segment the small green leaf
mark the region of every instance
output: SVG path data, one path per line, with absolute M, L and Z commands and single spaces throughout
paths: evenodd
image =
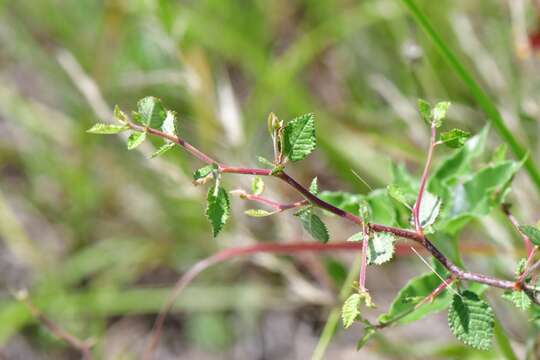
M 165 109 L 162 104 L 160 99 L 150 96 L 142 99 L 138 101 L 137 106 L 138 111 L 135 115 L 136 120 L 146 126 L 158 129 L 161 127 L 166 117 L 166 113 Z
M 375 328 L 371 326 L 367 326 L 364 330 L 364 333 L 357 343 L 356 348 L 357 351 L 359 351 L 369 340 L 377 331 L 376 328 Z
M 528 310 L 532 303 L 531 299 L 530 299 L 524 291 L 507 291 L 501 296 L 505 299 L 508 300 L 514 304 L 517 308 L 523 311 L 524 311 Z
M 343 322 L 344 328 L 349 328 L 354 322 L 360 314 L 359 306 L 362 299 L 359 293 L 353 293 L 347 298 L 343 304 L 341 313 Z
M 311 183 L 309 188 L 309 192 L 314 195 L 318 195 L 319 190 L 318 189 L 318 181 L 317 177 L 314 177 Z
M 176 135 L 178 131 L 178 122 L 176 117 L 176 113 L 173 111 L 167 110 L 165 120 L 164 120 L 162 125 L 161 126 L 162 131 L 169 135 L 176 136 Z
M 252 217 L 266 217 L 275 214 L 275 212 L 269 212 L 265 210 L 261 209 L 249 209 L 245 211 L 245 214 Z
M 529 238 L 530 241 L 534 244 L 538 246 L 540 246 L 540 230 L 533 226 L 527 225 L 522 225 L 524 226 L 519 226 L 520 231 Z
M 392 259 L 394 252 L 394 245 L 396 238 L 393 234 L 389 233 L 375 233 L 373 237 L 368 244 L 368 250 L 367 254 L 368 264 L 380 265 Z
M 420 206 L 419 213 L 420 226 L 427 228 L 433 224 L 436 220 L 439 214 L 441 206 L 441 199 L 438 197 L 428 192 L 424 192 Z
M 441 126 L 444 119 L 451 104 L 450 102 L 438 102 L 433 108 L 431 112 L 431 119 L 433 123 L 437 128 Z
M 430 103 L 422 99 L 418 99 L 418 103 L 417 104 L 420 114 L 422 118 L 426 123 L 430 125 L 431 123 L 431 107 Z
M 495 164 L 503 161 L 506 159 L 506 155 L 507 151 L 508 148 L 506 143 L 501 143 L 495 150 L 492 155 L 491 160 L 490 162 Z
M 312 209 L 308 207 L 301 210 L 295 214 L 300 219 L 305 230 L 316 240 L 320 242 L 325 243 L 329 241 L 329 235 L 326 226 L 318 216 L 313 213 Z
M 146 132 L 133 132 L 129 137 L 127 142 L 127 146 L 128 150 L 132 150 L 134 149 L 143 143 L 146 138 Z
M 130 128 L 126 125 L 114 125 L 110 124 L 96 123 L 98 124 L 94 124 L 91 128 L 86 131 L 87 133 L 98 134 L 116 134 L 126 130 Z
M 524 272 L 527 264 L 527 259 L 523 258 L 521 258 L 518 262 L 515 269 L 515 276 L 518 277 Z
M 495 322 L 494 313 L 490 305 L 473 292 L 466 290 L 461 295 L 455 294 L 450 308 L 448 314 L 448 321 L 450 329 L 457 339 L 474 348 L 482 350 L 488 350 L 491 346 Z
M 463 146 L 467 140 L 471 135 L 470 133 L 459 129 L 453 129 L 447 132 L 443 132 L 440 137 L 440 141 L 446 145 L 451 148 L 459 148 Z
M 285 127 L 283 132 L 284 136 L 283 153 L 289 159 L 294 162 L 302 160 L 306 157 L 315 149 L 316 145 L 314 118 L 314 114 L 310 113 L 296 118 L 289 122 Z
M 252 179 L 251 189 L 252 187 L 252 193 L 255 195 L 259 195 L 263 193 L 265 185 L 263 180 L 261 177 L 257 176 Z
M 210 164 L 198 169 L 193 173 L 193 177 L 194 181 L 198 181 L 204 179 L 208 177 L 215 171 L 217 171 L 217 167 L 218 168 L 216 164 Z
M 261 156 L 258 156 L 257 158 L 260 163 L 267 166 L 271 168 L 274 168 L 275 166 L 275 164 L 269 160 Z
M 371 222 L 372 216 L 372 210 L 370 206 L 369 202 L 364 199 L 360 199 L 358 202 L 358 206 L 359 210 L 358 214 L 362 220 L 363 221 L 367 223 Z
M 113 113 L 113 116 L 115 120 L 123 124 L 127 123 L 128 121 L 127 115 L 120 109 L 118 105 L 115 105 Z
M 270 174 L 272 176 L 276 175 L 280 173 L 284 170 L 284 165 L 282 164 L 278 164 L 280 165 L 275 165 L 272 170 Z
M 167 143 L 163 145 L 159 148 L 159 149 L 152 154 L 151 153 L 150 158 L 154 158 L 160 156 L 164 154 L 174 147 L 175 143 Z
M 393 183 L 387 186 L 387 192 L 389 196 L 405 206 L 410 209 L 411 207 L 411 203 L 413 203 L 415 199 L 410 197 L 412 196 L 407 196 L 403 188 L 402 188 L 398 185 L 394 183 Z
M 206 215 L 210 222 L 212 226 L 213 232 L 214 237 L 216 237 L 223 227 L 227 221 L 230 215 L 230 204 L 228 195 L 224 188 L 220 187 L 216 190 L 213 186 L 209 189 L 207 197 L 207 204 Z
M 347 240 L 347 241 L 352 242 L 357 242 L 362 241 L 364 240 L 364 236 L 363 232 L 359 232 L 350 236 Z

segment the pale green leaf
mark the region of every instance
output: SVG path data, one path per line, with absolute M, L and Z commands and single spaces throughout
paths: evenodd
M 213 172 L 217 170 L 217 165 L 215 164 L 210 164 L 196 170 L 193 174 L 193 179 L 196 181 L 201 180 L 210 176 Z
M 116 134 L 124 131 L 130 128 L 126 125 L 114 125 L 110 124 L 96 123 L 98 124 L 94 124 L 91 128 L 87 130 L 88 133 L 97 134 Z
M 245 211 L 245 214 L 252 217 L 266 217 L 275 214 L 275 212 L 269 212 L 265 210 L 261 209 L 249 209 Z
M 441 199 L 434 195 L 429 192 L 424 192 L 420 206 L 419 213 L 419 217 L 420 223 L 422 227 L 428 227 L 432 225 L 436 220 L 439 214 L 441 206 Z
M 377 331 L 376 328 L 375 328 L 371 326 L 367 326 L 364 330 L 364 332 L 362 336 L 357 343 L 356 348 L 357 351 L 361 349 Z
M 178 131 L 178 125 L 176 115 L 177 114 L 173 111 L 167 110 L 166 112 L 166 116 L 161 127 L 162 131 L 169 135 L 176 136 L 176 135 Z
M 363 232 L 359 232 L 350 236 L 347 240 L 347 241 L 352 242 L 357 242 L 362 241 L 364 240 L 364 236 Z
M 314 177 L 311 183 L 309 188 L 309 192 L 314 195 L 318 195 L 319 190 L 318 189 L 318 178 L 316 177 Z
M 216 190 L 213 186 L 209 189 L 207 197 L 207 204 L 206 215 L 210 222 L 212 226 L 213 232 L 214 237 L 216 237 L 223 227 L 227 221 L 230 215 L 230 204 L 228 195 L 226 191 L 221 186 Z
M 527 225 L 522 225 L 524 226 L 519 226 L 520 231 L 526 236 L 527 236 L 532 243 L 538 246 L 540 246 L 540 230 L 533 226 Z
M 314 214 L 311 208 L 306 208 L 294 214 L 299 217 L 304 228 L 314 239 L 320 242 L 325 243 L 329 241 L 329 235 L 326 226 L 318 216 Z
M 492 155 L 491 160 L 492 163 L 497 163 L 505 160 L 508 147 L 506 143 L 501 143 L 495 150 Z
M 351 326 L 360 314 L 359 306 L 362 299 L 359 293 L 353 293 L 347 298 L 343 304 L 341 313 L 343 324 L 345 329 Z
M 436 127 L 440 127 L 442 125 L 442 121 L 446 116 L 448 110 L 451 104 L 450 102 L 438 102 L 433 108 L 431 112 L 431 120 Z
M 307 156 L 315 149 L 316 145 L 314 118 L 314 114 L 310 113 L 296 118 L 291 121 L 285 126 L 283 134 L 284 138 L 283 151 L 284 155 L 293 162 L 301 160 Z
M 431 104 L 426 101 L 422 99 L 418 99 L 418 104 L 417 102 L 418 109 L 422 118 L 427 124 L 431 124 Z
M 524 272 L 527 264 L 527 259 L 525 258 L 521 258 L 518 262 L 515 269 L 515 276 L 518 277 Z
M 393 234 L 389 233 L 375 233 L 371 239 L 368 244 L 368 250 L 367 254 L 368 264 L 380 265 L 392 259 L 394 252 L 394 245 L 396 238 Z
M 453 129 L 449 131 L 441 133 L 440 137 L 440 141 L 444 144 L 451 148 L 459 148 L 463 147 L 467 140 L 472 135 L 468 132 L 464 131 L 460 129 Z
M 275 166 L 275 164 L 269 160 L 261 156 L 258 156 L 257 159 L 260 163 L 267 166 L 271 168 L 274 168 Z
M 259 195 L 263 193 L 265 185 L 263 179 L 260 177 L 257 176 L 252 179 L 251 189 L 252 187 L 252 193 L 255 195 Z
M 473 292 L 466 290 L 461 295 L 455 294 L 453 297 L 452 304 L 448 313 L 448 321 L 450 329 L 456 338 L 468 345 L 474 348 L 482 350 L 488 350 L 491 346 L 495 322 L 494 313 L 490 305 Z
M 532 304 L 531 300 L 524 291 L 507 291 L 501 296 L 505 299 L 508 300 L 514 304 L 517 308 L 523 311 L 525 311 L 529 309 Z
M 133 132 L 128 138 L 127 142 L 127 146 L 128 150 L 130 150 L 134 149 L 143 143 L 146 138 L 146 132 Z
M 160 156 L 164 154 L 174 147 L 175 143 L 167 143 L 163 145 L 159 148 L 159 149 L 152 154 L 151 153 L 150 158 L 154 158 Z
M 411 204 L 414 203 L 414 197 L 408 196 L 403 188 L 402 188 L 398 185 L 394 183 L 393 183 L 387 186 L 387 192 L 389 196 L 405 206 L 410 209 L 411 208 Z
M 114 109 L 113 114 L 114 119 L 119 122 L 124 124 L 127 123 L 128 119 L 127 115 L 120 109 L 118 105 L 115 105 Z
M 137 106 L 137 111 L 135 115 L 136 120 L 146 126 L 153 128 L 160 129 L 166 117 L 166 111 L 162 104 L 160 99 L 152 96 L 148 96 L 138 101 Z

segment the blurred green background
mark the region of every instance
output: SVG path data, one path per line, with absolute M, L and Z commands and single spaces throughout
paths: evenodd
M 257 155 L 271 157 L 271 144 L 266 132 L 266 117 L 271 110 L 284 120 L 311 111 L 317 115 L 318 152 L 290 171 L 305 185 L 317 174 L 321 188 L 362 193 L 390 182 L 390 162 L 403 163 L 418 176 L 422 165 L 429 136 L 415 109 L 417 97 L 451 101 L 450 123 L 475 133 L 488 122 L 469 91 L 398 0 L 320 0 L 316 1 L 254 0 L 110 0 L 106 1 L 22 0 L 0 2 L 0 354 L 7 359 L 77 359 L 79 355 L 40 326 L 23 305 L 13 299 L 12 292 L 25 287 L 42 312 L 78 337 L 95 339 L 94 355 L 100 359 L 137 359 L 157 313 L 176 278 L 195 262 L 223 248 L 265 241 L 310 241 L 296 221 L 286 214 L 263 220 L 248 218 L 241 213 L 250 205 L 233 199 L 234 218 L 219 238 L 214 240 L 204 215 L 205 189 L 191 185 L 191 172 L 201 164 L 176 148 L 161 159 L 147 160 L 152 146 L 128 153 L 121 137 L 97 137 L 84 132 L 96 121 L 110 121 L 113 104 L 132 110 L 140 97 L 153 94 L 178 113 L 184 138 L 226 163 L 257 167 Z M 224 263 L 204 273 L 183 295 L 168 320 L 158 352 L 159 359 L 309 359 L 354 253 L 289 258 L 264 255 Z M 539 57 L 527 38 L 537 27 L 536 4 L 526 0 L 486 1 L 417 1 L 445 41 L 490 96 L 503 115 L 508 126 L 534 159 L 539 155 Z M 388 329 L 359 353 L 354 350 L 360 327 L 338 332 L 326 354 L 328 359 L 500 358 L 499 350 L 478 353 L 457 343 L 448 330 L 444 313 L 411 325 Z M 498 213 L 468 227 L 461 241 L 477 246 L 465 255 L 470 267 L 506 277 L 522 250 L 518 239 Z M 368 271 L 368 285 L 382 312 L 408 279 L 428 269 L 416 256 L 402 256 L 389 265 Z M 535 348 L 535 334 L 525 316 L 494 299 L 496 311 L 517 354 Z M 518 219 L 534 224 L 538 214 L 538 194 L 523 171 L 516 179 L 512 199 Z M 328 219 L 332 241 L 344 240 L 355 230 L 346 223 Z M 285 202 L 299 197 L 276 181 L 267 181 L 268 194 Z M 231 175 L 224 179 L 229 189 L 249 186 L 250 178 Z M 494 149 L 501 141 L 492 130 L 488 145 Z

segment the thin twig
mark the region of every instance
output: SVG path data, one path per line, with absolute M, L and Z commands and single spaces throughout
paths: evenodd
M 310 203 L 306 200 L 302 200 L 291 203 L 286 204 L 280 203 L 266 197 L 260 196 L 261 195 L 250 194 L 245 191 L 241 189 L 236 189 L 238 190 L 233 190 L 228 193 L 235 195 L 239 195 L 243 199 L 244 199 L 261 203 L 270 207 L 277 212 L 281 212 L 287 210 L 292 209 L 306 205 Z

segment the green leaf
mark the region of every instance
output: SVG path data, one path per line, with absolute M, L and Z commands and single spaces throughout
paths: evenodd
M 343 304 L 341 313 L 343 322 L 344 328 L 349 328 L 354 322 L 360 314 L 359 306 L 362 299 L 359 293 L 353 293 L 347 298 Z
M 436 220 L 439 214 L 441 206 L 441 199 L 434 195 L 429 192 L 424 192 L 420 206 L 419 213 L 419 217 L 420 223 L 423 228 L 431 226 Z
M 347 240 L 347 241 L 352 242 L 357 242 L 362 241 L 364 240 L 364 236 L 363 232 L 358 232 L 350 236 Z
M 420 114 L 422 118 L 426 123 L 430 125 L 431 123 L 431 107 L 430 103 L 422 99 L 418 99 L 418 103 L 417 103 Z
M 518 262 L 515 269 L 514 273 L 516 277 L 519 277 L 525 270 L 527 263 L 527 259 L 525 258 L 521 258 Z
M 252 190 L 252 193 L 255 195 L 259 195 L 263 193 L 265 185 L 263 180 L 261 177 L 257 176 L 253 178 L 251 186 Z
M 444 119 L 451 104 L 450 102 L 438 102 L 433 108 L 431 112 L 431 115 L 432 121 L 437 128 L 441 126 Z
M 223 227 L 227 221 L 230 215 L 230 204 L 228 195 L 224 188 L 220 186 L 216 190 L 213 186 L 209 189 L 207 197 L 207 204 L 206 215 L 210 222 L 212 226 L 213 232 L 214 237 L 216 237 Z
M 113 113 L 113 116 L 115 120 L 123 124 L 127 123 L 128 119 L 126 114 L 120 109 L 118 105 L 115 105 Z
M 456 338 L 468 345 L 474 348 L 482 350 L 488 350 L 491 346 L 494 329 L 495 320 L 493 311 L 489 304 L 483 300 L 476 294 L 472 291 L 466 290 L 461 295 L 455 294 L 453 297 L 452 304 L 448 313 L 448 321 L 450 329 Z
M 368 223 L 372 221 L 372 210 L 368 201 L 364 199 L 360 199 L 358 202 L 358 209 L 359 207 L 358 213 L 361 219 L 366 223 Z
M 540 230 L 533 226 L 527 225 L 522 225 L 524 226 L 519 226 L 520 231 L 529 238 L 530 241 L 534 244 L 538 246 L 540 246 Z
M 261 156 L 258 156 L 257 159 L 260 163 L 267 166 L 271 168 L 274 168 L 275 166 L 275 164 L 269 160 Z
M 305 208 L 294 214 L 299 217 L 305 230 L 316 240 L 320 242 L 325 243 L 329 241 L 329 235 L 326 226 L 318 216 L 314 214 L 311 208 Z
M 134 132 L 128 137 L 127 144 L 127 148 L 128 150 L 132 150 L 134 149 L 143 143 L 146 138 L 146 132 Z
M 396 238 L 393 234 L 389 233 L 375 233 L 373 237 L 368 244 L 368 250 L 367 254 L 368 264 L 380 265 L 392 259 L 394 252 L 394 245 Z
M 162 125 L 161 126 L 162 131 L 169 135 L 176 136 L 178 131 L 178 121 L 176 117 L 176 113 L 173 111 L 167 110 L 165 120 L 164 120 Z
M 445 290 L 440 294 L 430 303 L 426 303 L 419 307 L 415 308 L 420 301 L 432 293 L 442 282 L 440 278 L 433 273 L 426 273 L 412 279 L 401 289 L 389 308 L 388 312 L 379 316 L 378 320 L 382 323 L 395 322 L 403 324 L 410 323 L 421 319 L 430 314 L 444 310 L 450 305 L 451 299 L 449 292 Z
M 265 210 L 261 209 L 249 209 L 245 211 L 245 214 L 252 217 L 266 217 L 275 214 L 275 212 L 269 212 Z
M 98 124 L 94 124 L 91 128 L 86 131 L 87 133 L 98 134 L 116 134 L 124 131 L 130 128 L 126 125 L 114 125 L 110 124 L 96 123 Z
M 314 195 L 318 195 L 318 181 L 317 177 L 314 177 L 311 183 L 309 188 L 309 192 Z
M 194 181 L 198 181 L 204 179 L 208 177 L 215 171 L 217 171 L 218 168 L 216 164 L 210 164 L 198 169 L 193 173 L 193 177 Z
M 502 143 L 497 147 L 493 153 L 490 161 L 495 164 L 503 161 L 506 159 L 506 155 L 508 147 L 506 143 Z
M 440 141 L 446 145 L 451 148 L 459 148 L 463 147 L 467 140 L 472 135 L 468 132 L 464 131 L 460 129 L 454 129 L 447 132 L 443 132 L 440 137 Z
M 316 145 L 314 118 L 314 114 L 310 113 L 296 118 L 289 122 L 284 129 L 284 143 L 283 154 L 289 159 L 294 162 L 302 160 L 306 157 L 315 149 Z
M 150 158 L 154 158 L 162 155 L 174 147 L 177 144 L 170 142 L 172 143 L 167 143 L 163 145 L 156 151 L 152 154 L 151 153 Z
M 166 117 L 166 111 L 162 104 L 160 99 L 150 96 L 142 99 L 138 101 L 137 106 L 138 111 L 135 115 L 136 120 L 146 126 L 153 128 L 160 129 Z
M 514 304 L 517 308 L 523 311 L 525 311 L 529 309 L 532 303 L 531 299 L 530 299 L 524 291 L 507 291 L 501 296 L 505 299 L 508 300 Z
M 387 186 L 387 192 L 389 196 L 405 206 L 410 209 L 412 205 L 410 204 L 414 202 L 414 197 L 408 196 L 405 192 L 403 188 L 402 188 L 398 185 L 394 183 L 393 183 Z
M 343 210 L 353 213 L 358 213 L 359 209 L 358 204 L 359 204 L 359 200 L 365 198 L 361 195 L 358 195 L 340 191 L 322 191 L 318 196 L 323 200 Z
M 280 165 L 275 165 L 272 170 L 270 174 L 272 176 L 276 175 L 282 172 L 284 168 L 284 164 L 278 164 Z

